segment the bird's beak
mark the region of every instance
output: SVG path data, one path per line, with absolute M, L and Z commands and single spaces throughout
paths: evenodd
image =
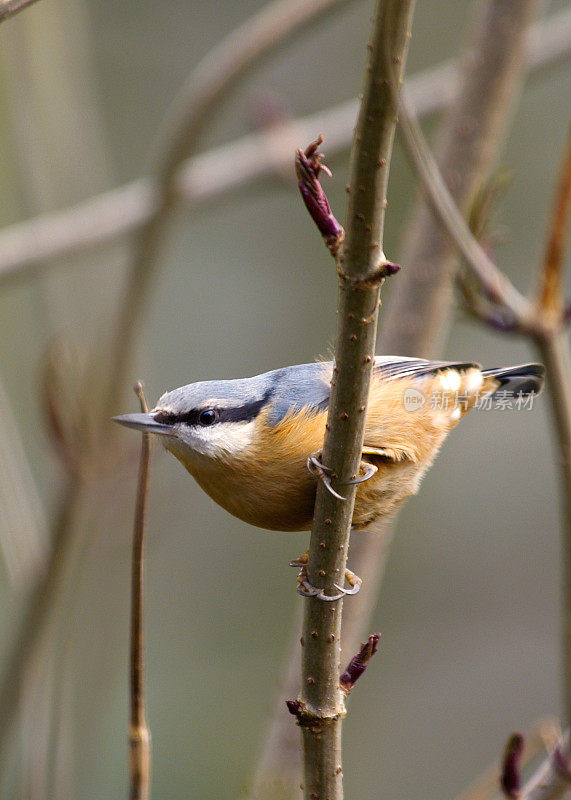
M 136 413 L 113 417 L 112 420 L 124 426 L 150 433 L 162 435 L 173 435 L 173 430 L 171 425 L 167 425 L 162 423 L 156 422 L 152 414 L 144 413 Z

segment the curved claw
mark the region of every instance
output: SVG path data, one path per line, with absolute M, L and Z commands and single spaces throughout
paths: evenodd
M 364 469 L 364 474 L 354 479 L 350 480 L 345 483 L 348 485 L 354 485 L 362 483 L 368 480 L 378 471 L 378 467 L 372 464 L 366 462 L 362 462 Z
M 331 596 L 325 595 L 322 589 L 311 586 L 306 580 L 303 580 L 298 583 L 297 591 L 301 596 L 308 597 L 313 597 L 319 600 L 330 602 L 341 599 L 347 592 L 343 589 L 339 594 Z M 336 586 L 336 588 L 340 588 Z
M 334 584 L 335 588 L 342 592 L 342 596 L 345 595 L 353 595 L 357 594 L 360 590 L 361 586 L 361 582 L 357 582 L 351 589 L 346 589 L 342 587 L 337 584 Z
M 336 492 L 331 485 L 328 475 L 332 472 L 329 468 L 324 466 L 319 459 L 317 454 L 314 453 L 307 458 L 307 468 L 312 475 L 316 475 L 322 481 L 329 492 L 336 498 L 344 502 L 345 497 Z
M 324 594 L 322 590 L 316 597 L 316 598 L 320 600 L 329 602 L 338 600 L 343 598 L 345 594 L 344 591 L 336 595 L 330 596 Z
M 322 592 L 322 590 L 312 586 L 306 580 L 302 580 L 298 582 L 297 591 L 299 595 L 306 597 L 315 597 L 319 596 Z

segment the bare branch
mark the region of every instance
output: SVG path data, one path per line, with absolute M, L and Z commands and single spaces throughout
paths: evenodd
M 562 654 L 564 677 L 563 688 L 567 720 L 571 718 L 571 357 L 569 345 L 563 332 L 556 331 L 552 334 L 535 336 L 535 342 L 546 368 L 546 372 L 560 457 L 559 459 L 562 497 L 563 535 L 562 569 L 563 573 L 563 627 Z
M 7 227 L 0 234 L 0 284 L 23 278 L 37 271 L 53 267 L 53 260 L 93 247 L 102 246 L 139 229 L 155 213 L 159 200 L 158 183 L 152 178 L 142 178 L 129 184 L 95 196 L 62 211 L 42 214 L 30 220 Z M 346 151 L 350 143 L 358 108 L 356 99 L 282 126 L 277 130 L 249 135 L 230 144 L 191 158 L 181 164 L 173 178 L 173 192 L 179 200 L 194 208 L 213 202 L 221 196 L 251 186 L 254 182 L 281 174 L 289 167 L 292 152 L 297 142 L 310 140 L 318 130 L 326 131 L 329 155 Z M 568 57 L 571 50 L 571 8 L 552 15 L 546 20 L 535 25 L 529 38 L 528 66 L 537 76 L 543 68 Z M 429 115 L 447 106 L 455 94 L 458 82 L 456 62 L 446 62 L 407 79 L 407 92 L 419 118 Z
M 283 712 L 284 699 L 294 697 L 299 687 L 299 669 L 297 656 L 299 649 L 299 627 L 296 620 L 284 663 L 283 689 L 274 710 L 268 732 L 263 738 L 263 749 L 247 797 L 251 800 L 282 800 L 298 797 L 301 769 L 298 730 Z M 353 653 L 358 649 L 361 636 L 361 629 L 367 625 L 379 595 L 379 589 L 391 542 L 391 527 L 383 522 L 372 526 L 353 537 L 350 546 L 350 567 L 364 580 L 360 592 L 344 605 L 341 636 L 342 656 Z
M 547 382 L 549 387 L 560 455 L 563 509 L 564 549 L 564 631 L 563 640 L 564 688 L 567 716 L 571 716 L 571 353 L 564 334 L 566 321 L 562 282 L 568 210 L 571 192 L 571 135 L 567 140 L 560 178 L 555 194 L 553 215 L 545 258 L 541 273 L 541 284 L 535 301 L 525 298 L 518 299 L 512 286 L 486 255 L 484 261 L 479 257 L 468 262 L 480 285 L 478 291 L 473 291 L 467 280 L 461 279 L 460 283 L 468 308 L 474 316 L 496 329 L 523 334 L 534 342 L 546 367 Z M 459 211 L 452 209 L 453 203 L 440 186 L 438 192 L 431 197 L 438 215 L 442 220 L 451 208 L 456 218 L 452 225 L 457 228 L 455 240 L 464 236 Z M 422 182 L 430 175 L 439 180 L 438 170 L 431 165 Z M 423 154 L 418 161 L 419 169 L 424 169 L 425 158 Z M 507 287 L 507 291 L 499 291 L 497 287 Z M 477 241 L 470 235 L 473 244 Z

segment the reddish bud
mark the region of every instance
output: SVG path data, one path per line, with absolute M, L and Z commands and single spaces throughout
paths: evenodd
M 360 651 L 353 657 L 340 679 L 341 688 L 348 694 L 357 680 L 361 677 L 365 670 L 369 660 L 377 651 L 380 638 L 380 633 L 369 636 L 367 643 L 362 643 Z
M 309 213 L 333 255 L 336 255 L 345 237 L 345 231 L 333 215 L 328 201 L 319 179 L 321 170 L 331 176 L 330 170 L 322 163 L 323 154 L 318 152 L 318 148 L 324 139 L 320 136 L 304 150 L 298 149 L 296 153 L 295 166 L 299 190 Z

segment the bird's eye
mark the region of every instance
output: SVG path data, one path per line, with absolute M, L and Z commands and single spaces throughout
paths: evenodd
M 218 417 L 216 410 L 212 409 L 207 409 L 199 413 L 198 421 L 200 425 L 205 426 L 209 426 L 215 423 Z

